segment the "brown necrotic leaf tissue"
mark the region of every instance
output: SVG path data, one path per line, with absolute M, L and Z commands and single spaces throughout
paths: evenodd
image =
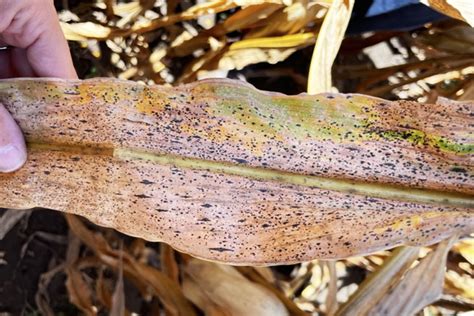
M 98 224 L 152 241 L 164 241 L 179 250 L 200 258 L 236 264 L 268 264 L 297 262 L 317 258 L 340 258 L 367 253 L 404 244 L 417 245 L 433 243 L 457 233 L 471 233 L 474 229 L 474 104 L 449 102 L 430 104 L 403 101 L 393 102 L 361 95 L 330 94 L 289 96 L 259 91 L 247 84 L 229 80 L 209 80 L 173 88 L 109 79 L 66 81 L 51 79 L 0 80 L 0 98 L 19 123 L 28 141 L 29 159 L 24 168 L 14 173 L 0 176 L 0 207 L 20 209 L 43 207 L 81 215 Z

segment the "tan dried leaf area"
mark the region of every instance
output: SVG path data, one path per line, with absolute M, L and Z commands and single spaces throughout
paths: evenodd
M 421 0 L 421 2 L 428 6 L 454 18 L 465 21 L 474 27 L 474 3 L 469 0 Z
M 84 216 L 97 224 L 152 241 L 164 241 L 180 251 L 205 259 L 236 264 L 278 264 L 320 259 L 344 258 L 402 245 L 428 245 L 457 234 L 470 234 L 474 228 L 473 133 L 473 103 L 444 101 L 438 104 L 423 104 L 405 101 L 393 102 L 367 96 L 334 94 L 288 96 L 260 91 L 245 83 L 229 80 L 208 80 L 173 88 L 109 79 L 95 79 L 83 81 L 64 81 L 52 79 L 0 80 L 0 99 L 19 123 L 29 143 L 30 155 L 26 166 L 16 173 L 0 176 L 0 207 L 19 209 L 43 207 Z

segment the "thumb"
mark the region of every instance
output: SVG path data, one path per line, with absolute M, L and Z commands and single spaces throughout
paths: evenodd
M 2 173 L 11 172 L 17 170 L 25 163 L 27 156 L 26 151 L 26 147 L 24 139 L 20 129 L 9 113 L 0 102 L 0 172 Z

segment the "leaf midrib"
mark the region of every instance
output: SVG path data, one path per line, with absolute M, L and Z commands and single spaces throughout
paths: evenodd
M 255 180 L 290 184 L 321 189 L 382 199 L 467 208 L 474 208 L 474 196 L 470 194 L 446 192 L 430 189 L 423 189 L 387 184 L 356 181 L 301 174 L 267 168 L 263 168 L 227 162 L 207 160 L 195 158 L 183 157 L 170 154 L 148 152 L 143 150 L 130 149 L 126 148 L 100 147 L 74 144 L 44 143 L 37 141 L 29 141 L 28 148 L 35 150 L 52 151 L 70 153 L 81 155 L 92 155 L 113 157 L 119 160 L 145 160 L 161 165 L 172 166 L 186 169 L 203 170 L 214 173 L 238 176 Z

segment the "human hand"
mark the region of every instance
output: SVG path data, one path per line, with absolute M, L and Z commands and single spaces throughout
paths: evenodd
M 0 50 L 0 78 L 25 77 L 55 77 L 67 79 L 76 79 L 77 75 L 74 68 L 68 46 L 60 27 L 53 0 L 0 0 L 0 47 L 8 46 L 11 48 L 4 50 Z M 20 129 L 2 104 L 0 102 L 0 172 L 11 172 L 21 167 L 27 159 L 26 146 Z

